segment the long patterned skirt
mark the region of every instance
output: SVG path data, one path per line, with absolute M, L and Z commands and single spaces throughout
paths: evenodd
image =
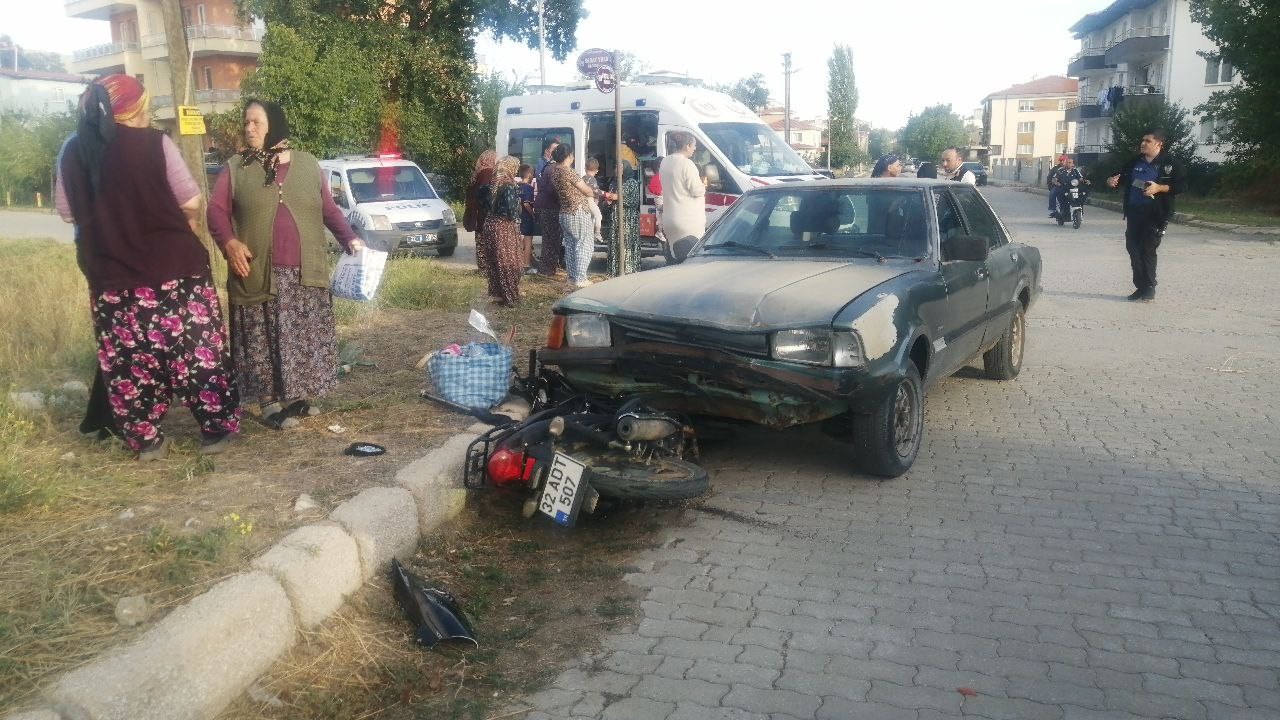
M 160 425 L 174 396 L 191 410 L 203 433 L 211 437 L 239 431 L 240 405 L 237 390 L 232 380 L 219 299 L 209 278 L 197 276 L 172 280 L 158 286 L 100 293 L 90 301 L 98 344 L 98 360 L 107 388 L 108 403 L 126 444 L 134 451 L 154 446 L 164 439 Z
M 255 305 L 231 305 L 231 346 L 241 393 L 247 401 L 269 402 L 321 397 L 337 386 L 338 355 L 333 304 L 329 289 L 301 286 L 299 267 L 274 267 L 273 271 L 277 293 L 274 299 Z
M 582 285 L 587 279 L 587 274 L 594 248 L 594 223 L 592 217 L 587 210 L 584 208 L 572 213 L 561 212 L 559 217 L 562 233 L 566 265 L 570 281 Z
M 639 231 L 638 208 L 627 207 L 622 209 L 622 229 L 624 242 L 626 249 L 626 273 L 634 273 L 639 271 L 642 257 Z M 616 229 L 611 225 L 604 230 L 607 241 L 609 275 L 615 277 L 621 274 L 618 255 L 618 248 L 616 240 Z
M 523 268 L 523 239 L 517 222 L 491 214 L 486 218 L 484 232 L 488 237 L 487 277 L 489 294 L 507 305 L 515 305 L 520 298 L 519 283 Z
M 475 254 L 476 258 L 477 269 L 484 273 L 488 270 L 487 266 L 489 253 L 488 248 L 489 240 L 485 234 L 483 220 L 474 233 Z M 485 219 L 487 220 L 487 214 Z
M 562 234 L 558 211 L 538 209 L 537 214 L 541 235 L 541 245 L 540 268 L 541 272 L 547 275 L 552 275 L 564 265 L 564 251 Z

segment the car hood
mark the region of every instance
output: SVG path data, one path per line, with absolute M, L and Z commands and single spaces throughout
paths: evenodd
M 366 202 L 358 204 L 360 209 L 370 215 L 386 215 L 391 223 L 411 222 L 422 220 L 436 220 L 442 218 L 444 209 L 448 207 L 447 203 L 438 199 L 421 199 L 419 200 L 397 200 L 382 202 Z
M 849 261 L 723 260 L 691 261 L 679 265 L 622 276 L 580 290 L 558 302 L 560 308 L 655 320 L 667 320 L 737 331 L 753 331 L 829 324 L 840 309 L 865 291 L 915 268 L 909 266 L 882 264 L 870 259 Z

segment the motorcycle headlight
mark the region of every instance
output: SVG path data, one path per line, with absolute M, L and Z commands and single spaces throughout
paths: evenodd
M 392 225 L 387 216 L 383 215 L 369 215 L 370 224 L 373 230 L 384 231 L 393 229 Z
M 1070 184 L 1074 187 L 1079 185 L 1079 180 L 1077 179 L 1072 179 Z
M 456 216 L 452 208 L 445 208 L 442 213 L 442 222 L 447 225 L 452 225 L 456 224 Z
M 857 367 L 865 364 L 865 355 L 860 338 L 856 332 L 837 331 L 814 329 L 781 330 L 771 335 L 771 354 L 774 359 L 808 364 L 838 367 Z
M 588 313 L 577 313 L 566 316 L 566 335 L 567 345 L 571 347 L 609 347 L 611 343 L 611 333 L 608 319 L 603 315 Z

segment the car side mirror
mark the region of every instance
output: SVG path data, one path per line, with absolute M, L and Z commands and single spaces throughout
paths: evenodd
M 671 246 L 671 250 L 674 262 L 679 263 L 684 261 L 690 252 L 699 240 L 697 237 L 690 235 L 675 241 Z
M 989 240 L 986 236 L 960 235 L 942 241 L 942 257 L 944 262 L 955 261 L 974 261 L 979 262 L 984 261 L 988 258 Z
M 347 208 L 347 204 L 345 195 L 342 191 L 335 189 L 332 193 L 335 204 L 342 208 Z

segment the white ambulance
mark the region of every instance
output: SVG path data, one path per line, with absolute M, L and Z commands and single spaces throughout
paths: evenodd
M 821 178 L 782 138 L 749 109 L 725 94 L 698 87 L 665 83 L 629 85 L 621 89 L 622 138 L 637 154 L 643 169 L 640 233 L 648 254 L 655 245 L 658 230 L 656 201 L 648 186 L 665 152 L 666 134 L 678 130 L 691 132 L 699 142 L 693 160 L 708 180 L 706 199 L 709 222 L 750 187 Z M 575 170 L 585 172 L 587 158 L 597 158 L 601 164 L 600 176 L 610 188 L 615 166 L 614 96 L 592 88 L 538 93 L 504 98 L 500 105 L 495 146 L 499 154 L 510 154 L 535 167 L 547 139 L 570 143 L 575 150 Z

